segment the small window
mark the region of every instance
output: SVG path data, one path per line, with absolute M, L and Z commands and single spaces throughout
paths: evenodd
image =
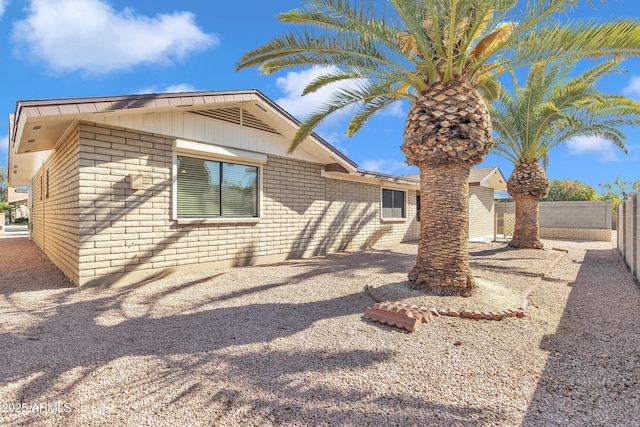
M 405 210 L 405 200 L 406 192 L 398 190 L 382 189 L 382 219 L 406 219 Z
M 213 218 L 220 217 L 243 218 L 258 217 L 258 167 L 249 165 L 222 162 L 193 157 L 177 156 L 177 218 Z

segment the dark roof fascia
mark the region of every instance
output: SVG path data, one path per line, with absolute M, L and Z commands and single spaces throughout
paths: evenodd
M 385 174 L 377 172 L 369 171 L 358 169 L 357 173 L 361 175 L 361 176 L 370 177 L 377 179 L 393 182 L 403 183 L 408 184 L 420 184 L 419 180 L 415 180 L 406 178 L 401 176 L 397 176 Z

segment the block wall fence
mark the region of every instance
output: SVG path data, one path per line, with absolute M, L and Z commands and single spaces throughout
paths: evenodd
M 539 212 L 540 238 L 546 238 L 573 239 L 603 241 L 612 241 L 612 213 L 610 201 L 587 201 L 583 202 L 539 202 Z M 501 201 L 496 203 L 495 210 L 499 220 L 506 214 L 515 214 L 515 201 Z M 498 227 L 498 234 L 503 234 L 503 230 Z
M 618 206 L 617 217 L 618 221 L 617 236 L 617 246 L 620 253 L 629 267 L 636 279 L 640 281 L 640 205 L 640 193 L 635 193 L 629 199 L 624 201 Z

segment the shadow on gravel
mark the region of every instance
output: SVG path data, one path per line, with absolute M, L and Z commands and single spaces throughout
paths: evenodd
M 296 340 L 296 334 L 319 322 L 360 313 L 373 301 L 363 292 L 307 303 L 274 303 L 235 305 L 237 298 L 256 293 L 290 288 L 294 292 L 302 281 L 321 275 L 339 284 L 340 275 L 357 274 L 359 268 L 376 266 L 382 272 L 405 272 L 414 263 L 414 255 L 393 253 L 389 251 L 370 251 L 364 256 L 335 255 L 325 259 L 293 262 L 293 266 L 314 267 L 284 280 L 259 284 L 238 284 L 241 289 L 228 293 L 215 292 L 216 282 L 229 273 L 218 274 L 170 285 L 152 281 L 129 286 L 73 288 L 65 291 L 59 284 L 66 280 L 53 271 L 47 279 L 26 287 L 3 289 L 4 293 L 54 289 L 39 296 L 47 304 L 41 308 L 36 320 L 28 321 L 20 332 L 0 333 L 0 398 L 6 393 L 9 384 L 20 402 L 68 401 L 70 396 L 89 393 L 95 396 L 87 411 L 100 409 L 105 392 L 110 404 L 118 401 L 117 413 L 111 415 L 121 420 L 140 411 L 150 410 L 145 404 L 165 401 L 168 391 L 182 390 L 171 399 L 177 405 L 163 409 L 173 414 L 147 414 L 158 421 L 168 415 L 179 416 L 183 402 L 192 410 L 217 414 L 218 418 L 208 418 L 207 422 L 233 424 L 233 414 L 246 407 L 245 420 L 257 418 L 277 424 L 283 423 L 313 425 L 315 420 L 327 420 L 327 413 L 336 415 L 334 425 L 377 425 L 393 423 L 432 425 L 435 421 L 444 425 L 481 424 L 483 420 L 502 420 L 506 416 L 497 408 L 471 408 L 460 403 L 445 405 L 408 395 L 396 394 L 373 400 L 362 382 L 358 382 L 355 375 L 376 375 L 376 366 L 396 357 L 398 350 L 382 343 L 374 350 L 330 348 L 319 350 Z M 205 293 L 172 315 L 154 317 L 155 304 L 167 304 L 167 298 L 204 284 L 212 287 L 210 298 Z M 342 376 L 348 383 L 338 386 L 333 382 L 318 381 L 317 373 Z M 262 392 L 256 396 L 236 391 L 234 386 L 239 380 Z M 128 363 L 141 363 L 148 372 L 128 377 Z M 39 414 L 26 414 L 15 425 L 28 425 L 41 419 Z M 283 350 L 271 343 L 286 338 L 293 349 Z M 135 293 L 138 312 L 128 313 L 132 308 L 126 301 Z M 65 414 L 59 414 L 52 424 L 69 424 Z M 366 327 L 366 323 L 353 322 L 341 329 Z M 258 344 L 260 350 L 245 351 L 242 346 Z M 23 301 L 17 300 L 13 309 L 25 309 Z M 336 341 L 343 340 L 345 331 L 337 331 Z M 315 373 L 313 382 L 304 380 Z
M 52 289 L 74 288 L 74 286 L 34 243 L 27 238 L 0 239 L 0 270 L 2 277 L 0 284 L 0 296 L 7 296 L 14 293 L 29 292 Z
M 635 426 L 640 425 L 640 331 L 640 291 L 627 278 L 616 249 L 604 250 L 588 250 L 575 281 L 570 283 L 571 291 L 560 323 L 555 334 L 546 336 L 540 346 L 550 354 L 522 426 L 562 425 L 567 426 L 605 425 Z

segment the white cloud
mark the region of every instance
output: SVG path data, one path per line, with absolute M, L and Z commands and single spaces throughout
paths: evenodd
M 13 38 L 26 46 L 26 50 L 31 57 L 45 62 L 54 70 L 60 72 L 79 71 L 101 74 L 127 69 L 144 63 L 165 64 L 182 59 L 191 52 L 202 50 L 219 43 L 218 36 L 203 33 L 195 24 L 193 14 L 188 12 L 177 12 L 170 14 L 159 14 L 154 17 L 142 16 L 127 8 L 118 12 L 103 0 L 32 0 L 25 19 L 14 24 Z
M 313 66 L 312 68 L 299 72 L 289 72 L 285 77 L 281 77 L 276 80 L 277 87 L 286 95 L 276 100 L 277 104 L 297 118 L 303 120 L 318 109 L 335 91 L 341 87 L 354 87 L 358 84 L 355 81 L 339 83 L 333 83 L 305 96 L 301 96 L 302 91 L 308 84 L 321 75 L 334 71 L 338 67 L 325 67 Z M 334 117 L 352 113 L 351 109 L 347 107 L 344 110 L 334 113 Z
M 170 93 L 175 92 L 173 93 L 182 92 L 195 92 L 199 90 L 194 87 L 194 86 L 187 84 L 179 84 L 175 85 L 171 85 L 167 87 L 166 88 L 164 92 Z
M 152 86 L 138 90 L 137 93 L 139 94 L 162 93 L 168 93 L 191 92 L 195 92 L 199 90 L 192 85 L 183 83 L 183 84 L 170 85 L 163 88 L 158 87 L 160 86 Z
M 590 154 L 597 154 L 602 162 L 609 162 L 620 161 L 616 154 L 616 150 L 618 150 L 612 143 L 605 139 L 598 137 L 588 137 L 578 137 L 568 141 L 567 145 L 570 153 L 575 155 Z
M 334 132 L 328 135 L 321 135 L 322 138 L 329 143 L 343 154 L 349 156 L 348 151 L 346 147 L 343 142 L 343 139 L 338 132 Z
M 376 160 L 364 160 L 360 166 L 364 170 L 378 172 L 391 175 L 407 172 L 408 166 L 405 162 L 397 160 L 391 159 L 380 159 Z
M 636 75 L 632 75 L 629 83 L 622 91 L 623 94 L 631 98 L 640 99 L 640 76 Z
M 8 4 L 8 0 L 0 0 L 0 15 L 1 17 L 4 13 Z
M 381 114 L 394 117 L 399 117 L 406 118 L 408 113 L 404 110 L 402 102 L 397 101 L 392 104 L 379 112 Z

